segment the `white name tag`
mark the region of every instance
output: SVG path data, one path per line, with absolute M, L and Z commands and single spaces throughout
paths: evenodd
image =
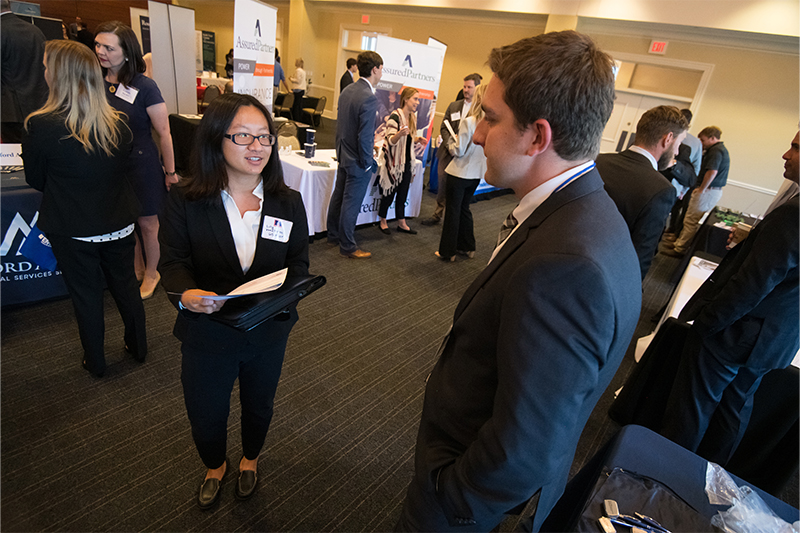
M 288 242 L 292 227 L 293 222 L 278 218 L 265 215 L 261 235 L 262 238 L 279 242 L 284 243 Z
M 125 86 L 120 83 L 115 93 L 117 97 L 118 97 L 131 104 L 133 104 L 138 94 L 139 90 L 135 88 Z
M 459 112 L 455 112 L 451 114 L 451 122 L 455 121 L 459 121 L 461 117 L 461 113 Z

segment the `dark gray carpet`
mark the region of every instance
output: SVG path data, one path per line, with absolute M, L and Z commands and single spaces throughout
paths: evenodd
M 357 230 L 358 243 L 375 256 L 369 260 L 348 260 L 319 240 L 310 245 L 311 271 L 326 275 L 329 284 L 299 305 L 300 320 L 290 338 L 272 426 L 259 465 L 260 489 L 253 499 L 244 503 L 233 500 L 234 469 L 227 475 L 219 507 L 207 512 L 197 508 L 194 496 L 205 472 L 192 443 L 181 391 L 179 343 L 171 334 L 176 312 L 161 289 L 146 303 L 150 352 L 147 363 L 139 365 L 123 352 L 122 325 L 111 298 L 106 295 L 106 348 L 109 367 L 103 380 L 94 380 L 80 366 L 82 352 L 69 299 L 2 312 L 1 425 L 0 530 L 14 531 L 388 531 L 394 526 L 412 470 L 413 450 L 426 375 L 461 294 L 487 263 L 499 228 L 517 201 L 509 194 L 473 204 L 478 250 L 475 259 L 444 263 L 434 257 L 441 229 L 409 222 L 420 234 L 383 236 L 375 226 Z M 606 414 L 614 393 L 631 371 L 632 359 L 628 355 L 588 423 L 575 457 L 574 474 L 618 428 Z M 637 335 L 650 333 L 650 317 L 664 304 L 671 289 L 666 282 L 679 260 L 658 255 L 645 282 L 644 308 Z M 229 428 L 229 457 L 235 465 L 241 455 L 238 403 L 234 389 Z M 432 212 L 432 194 L 423 194 L 423 217 Z M 334 133 L 329 121 L 323 131 Z

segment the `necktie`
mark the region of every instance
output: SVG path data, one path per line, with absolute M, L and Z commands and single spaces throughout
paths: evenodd
M 517 226 L 518 222 L 514 216 L 512 211 L 505 220 L 499 234 L 497 242 L 496 247 L 503 243 L 513 230 Z

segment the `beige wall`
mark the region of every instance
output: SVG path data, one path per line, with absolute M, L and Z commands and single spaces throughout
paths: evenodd
M 714 68 L 708 86 L 693 120 L 691 131 L 696 135 L 704 126 L 717 125 L 723 132 L 723 139 L 731 155 L 731 169 L 729 179 L 776 192 L 782 182 L 783 162 L 781 158 L 798 129 L 800 82 L 798 49 L 791 53 L 778 44 L 770 46 L 749 42 L 747 35 L 731 32 L 726 42 L 718 38 L 716 43 L 702 42 L 683 35 L 677 36 L 661 30 L 657 38 L 669 40 L 667 58 L 713 64 Z M 602 33 L 602 23 L 593 23 L 588 31 L 606 51 L 645 54 L 653 35 L 636 36 Z
M 329 103 L 343 71 L 339 72 L 337 68 L 340 29 L 342 25 L 372 31 L 390 28 L 392 37 L 426 44 L 430 36 L 448 44 L 439 92 L 444 106 L 453 100 L 461 87 L 464 76 L 473 72 L 479 72 L 487 82 L 491 74 L 485 63 L 491 48 L 544 32 L 546 17 L 538 15 L 527 15 L 487 12 L 479 13 L 461 10 L 437 10 L 418 7 L 394 7 L 373 5 L 360 7 L 306 1 L 305 6 L 314 27 L 313 39 L 316 45 L 313 57 L 305 57 L 306 67 L 314 72 L 313 84 L 328 88 Z M 361 25 L 361 14 L 370 14 L 370 25 Z

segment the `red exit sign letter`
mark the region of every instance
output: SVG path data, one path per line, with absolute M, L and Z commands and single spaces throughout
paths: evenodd
M 364 24 L 369 24 L 370 20 L 370 15 L 362 15 L 361 18 L 361 23 Z
M 668 42 L 664 41 L 660 41 L 652 40 L 650 46 L 649 53 L 656 54 L 665 54 L 667 48 Z

